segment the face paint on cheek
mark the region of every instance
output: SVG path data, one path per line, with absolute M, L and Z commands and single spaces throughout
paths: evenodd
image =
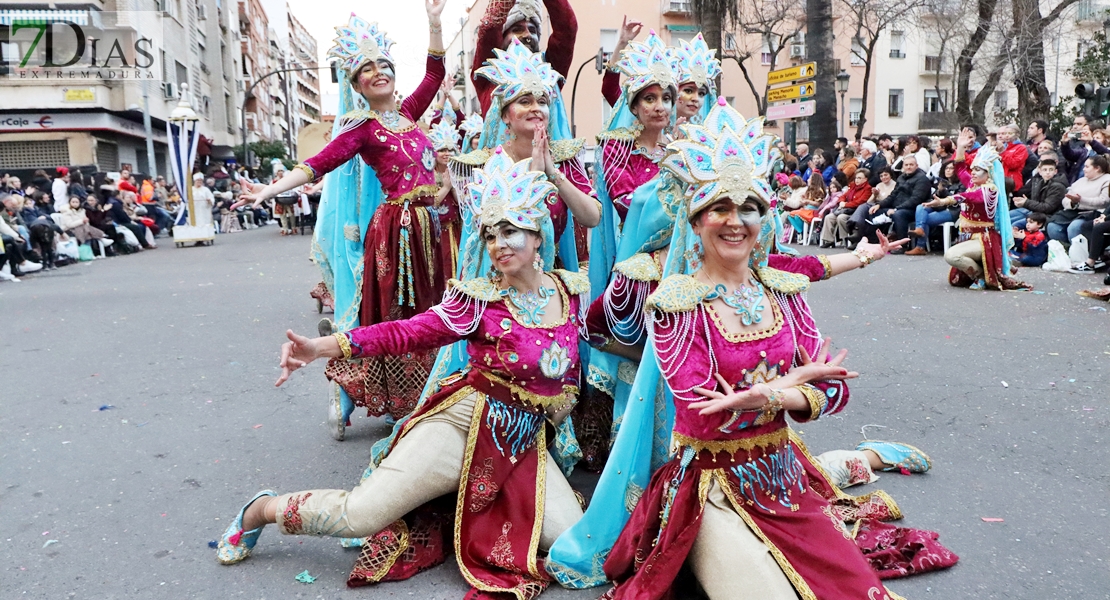
M 741 223 L 746 226 L 759 226 L 762 221 L 762 216 L 758 210 L 751 209 L 747 210 L 741 208 L 738 212 L 738 218 Z
M 378 67 L 380 73 L 385 76 L 389 77 L 391 79 L 395 79 L 396 77 L 394 69 L 392 65 L 387 64 L 383 64 Z
M 503 246 L 511 250 L 515 253 L 523 252 L 526 248 L 527 244 L 527 238 L 525 233 L 520 230 L 513 230 L 507 233 L 502 229 L 497 235 L 497 241 L 498 245 Z

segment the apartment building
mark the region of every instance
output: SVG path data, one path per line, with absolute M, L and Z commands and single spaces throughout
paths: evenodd
M 167 175 L 165 121 L 179 100 L 182 82 L 188 84 L 189 99 L 200 117 L 199 130 L 206 140 L 202 147 L 206 161 L 228 155 L 237 123 L 234 110 L 239 97 L 232 80 L 224 74 L 237 72 L 237 56 L 233 35 L 238 27 L 238 16 L 224 9 L 221 0 L 161 0 L 144 11 L 136 11 L 136 3 L 128 0 L 37 3 L 0 0 L 0 26 L 8 33 L 13 22 L 36 23 L 52 28 L 54 47 L 35 42 L 36 29 L 25 28 L 7 36 L 0 48 L 3 92 L 0 96 L 0 167 L 11 172 L 68 165 L 113 172 L 127 166 L 140 173 Z M 76 29 L 90 36 L 105 31 L 121 43 L 126 69 L 117 61 L 109 65 L 109 51 L 65 36 Z M 143 113 L 149 111 L 155 159 L 153 166 L 148 159 Z M 75 64 L 60 69 L 58 56 L 76 56 Z M 151 41 L 141 43 L 145 56 L 134 45 L 144 38 Z
M 260 0 L 239 0 L 238 4 L 241 63 L 238 87 L 246 100 L 243 105 L 245 112 L 244 124 L 246 143 L 274 139 L 273 123 L 274 107 L 273 100 L 275 81 L 272 77 L 259 79 L 259 77 L 273 70 L 272 53 L 269 38 L 269 18 Z

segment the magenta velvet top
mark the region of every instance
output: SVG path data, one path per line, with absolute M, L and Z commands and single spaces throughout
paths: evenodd
M 822 342 L 801 290 L 826 276 L 825 264 L 815 257 L 792 257 L 772 255 L 769 269 L 758 270 L 774 315 L 768 328 L 758 332 L 737 334 L 726 332 L 707 296 L 712 290 L 692 277 L 683 275 L 667 277 L 648 301 L 651 320 L 649 328 L 660 369 L 675 397 L 676 413 L 674 433 L 702 441 L 727 441 L 759 436 L 785 428 L 784 410 L 765 423 L 761 418 L 761 411 L 727 411 L 703 416 L 685 405 L 705 399 L 692 388 L 718 389 L 713 373 L 718 372 L 739 391 L 783 376 L 800 361 L 798 347 L 803 345 L 812 356 Z M 842 410 L 848 400 L 848 388 L 842 381 L 828 381 L 810 385 L 824 398 L 817 414 L 792 414 L 796 420 L 811 420 Z M 791 279 L 787 273 L 797 273 L 805 277 Z
M 659 172 L 658 164 L 645 155 L 643 151 L 636 146 L 634 141 L 611 139 L 605 139 L 602 143 L 602 161 L 604 181 L 613 204 L 623 222 L 627 215 L 634 190 L 654 178 Z
M 554 326 L 527 326 L 514 314 L 516 310 L 489 280 L 483 278 L 465 281 L 451 280 L 442 303 L 410 319 L 386 322 L 354 329 L 345 334 L 351 346 L 352 358 L 387 355 L 402 355 L 408 352 L 435 349 L 462 340 L 466 341 L 470 367 L 507 382 L 525 392 L 542 399 L 535 404 L 547 404 L 547 399 L 561 397 L 568 392 L 577 392 L 580 371 L 578 340 L 585 339 L 584 312 L 588 298 L 588 280 L 582 275 L 555 270 L 552 274 L 562 298 L 563 316 Z
M 436 191 L 434 171 L 436 152 L 424 132 L 416 124 L 394 131 L 381 123 L 378 114 L 373 111 L 355 111 L 340 118 L 350 124 L 319 153 L 304 162 L 318 177 L 330 172 L 357 155 L 375 171 L 387 200 L 397 202 L 422 198 L 429 204 Z M 416 90 L 402 102 L 399 112 L 414 123 L 425 113 L 434 98 L 445 75 L 444 58 L 430 54 L 427 59 L 426 74 Z

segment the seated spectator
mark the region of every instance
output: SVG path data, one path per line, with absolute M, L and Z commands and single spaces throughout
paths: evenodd
M 1052 141 L 1048 138 L 1049 126 L 1047 121 L 1038 119 L 1031 122 L 1027 128 L 1027 137 L 1025 144 L 1029 151 L 1029 155 L 1022 170 L 1022 178 L 1024 182 L 1030 181 L 1039 165 L 1041 150 L 1041 143 L 1047 140 Z M 1057 162 L 1061 162 L 1058 157 Z
M 1079 234 L 1085 222 L 1093 221 L 1099 211 L 1105 210 L 1110 203 L 1110 162 L 1104 155 L 1087 158 L 1084 168 L 1084 175 L 1070 186 L 1062 201 L 1063 209 L 1056 213 L 1049 222 L 1047 230 L 1049 238 L 1067 244 Z
M 30 234 L 30 241 L 33 249 L 37 246 L 37 253 L 42 259 L 43 267 L 47 270 L 52 270 L 56 268 L 55 236 L 59 236 L 63 242 L 69 238 L 51 216 L 53 208 L 53 204 L 48 193 L 36 190 L 30 197 L 24 199 L 20 215 Z
M 45 171 L 46 170 L 39 169 L 34 171 L 30 184 L 33 187 L 37 190 L 49 193 L 52 188 L 52 181 Z
M 1081 234 L 1085 236 L 1088 241 L 1088 257 L 1086 261 L 1073 266 L 1069 272 L 1081 274 L 1093 273 L 1104 268 L 1106 264 L 1102 258 L 1110 243 L 1110 206 L 1101 212 L 1096 218 L 1089 222 L 1085 223 L 1081 230 Z
M 936 159 L 927 171 L 927 173 L 932 181 L 937 182 L 943 177 L 942 171 L 945 166 L 950 160 L 954 153 L 954 145 L 951 139 L 947 138 L 943 138 L 938 141 L 936 153 Z
M 790 177 L 787 187 L 789 191 L 783 202 L 784 207 L 789 210 L 795 210 L 801 208 L 804 204 L 804 199 L 807 189 L 806 182 L 800 177 L 795 175 Z
M 113 241 L 113 246 L 105 251 L 106 256 L 114 256 L 118 253 L 128 254 L 134 250 L 126 242 L 126 238 L 116 228 L 111 216 L 99 202 L 95 195 L 90 194 L 83 205 L 86 217 L 89 221 L 90 226 L 99 230 L 109 239 Z
M 869 182 L 870 174 L 866 168 L 860 168 L 856 170 L 853 183 L 839 196 L 836 207 L 830 210 L 824 218 L 821 236 L 821 248 L 829 248 L 842 241 L 846 241 L 851 235 L 849 228 L 849 219 L 858 207 L 865 205 L 872 197 L 872 188 Z
M 68 191 L 70 180 L 69 169 L 63 166 L 56 167 L 56 175 L 52 182 L 50 189 L 45 191 L 49 191 L 54 202 L 53 212 L 59 212 L 65 208 L 69 196 Z
M 1049 159 L 1043 159 L 1038 166 L 1037 174 L 1028 181 L 1025 187 L 1018 191 L 1013 198 L 1014 207 L 1010 212 L 1011 225 L 1020 229 L 1024 229 L 1026 216 L 1034 212 L 1042 213 L 1047 217 L 1051 217 L 1062 209 L 1062 202 L 1068 186 L 1063 175 L 1058 173 L 1056 161 Z
M 917 156 L 911 153 L 902 158 L 902 173 L 897 182 L 894 189 L 886 199 L 871 207 L 868 211 L 873 219 L 865 221 L 861 233 L 870 240 L 877 241 L 875 233 L 883 221 L 875 222 L 876 218 L 884 215 L 893 221 L 890 237 L 892 241 L 903 239 L 908 235 L 909 227 L 914 220 L 917 206 L 929 200 L 932 189 L 932 185 L 924 171 L 918 168 Z
M 818 149 L 812 153 L 809 163 L 809 167 L 801 175 L 803 181 L 808 182 L 812 173 L 820 173 L 826 187 L 836 172 L 836 168 L 831 162 L 826 154 L 823 150 Z
M 157 247 L 152 241 L 159 231 L 155 222 L 149 215 L 147 207 L 139 203 L 138 197 L 135 193 L 128 191 L 121 191 L 120 196 L 121 201 L 124 210 L 133 223 L 140 224 L 144 227 L 144 237 L 147 237 L 146 241 L 151 243 L 151 247 Z M 150 234 L 146 236 L 148 229 Z
M 801 208 L 791 211 L 787 215 L 787 219 L 791 225 L 800 237 L 806 223 L 812 222 L 815 217 L 817 209 L 824 203 L 829 193 L 820 174 L 815 172 L 810 175 L 809 182 L 801 197 L 802 204 Z
M 936 227 L 950 222 L 956 222 L 959 217 L 959 207 L 953 196 L 964 191 L 965 187 L 956 174 L 955 163 L 950 160 L 943 164 L 943 176 L 938 182 L 936 191 L 931 200 L 918 206 L 915 212 L 915 228 L 908 232 L 910 237 L 915 239 L 914 247 L 905 252 L 911 256 L 919 256 L 927 254 L 926 248 L 932 227 Z
M 67 198 L 74 196 L 78 197 L 83 205 L 89 193 L 85 185 L 85 178 L 83 172 L 76 170 L 69 174 L 69 185 L 66 194 Z
M 879 184 L 881 172 L 887 168 L 888 164 L 884 154 L 878 151 L 875 142 L 868 140 L 863 140 L 860 144 L 860 161 L 859 168 L 867 169 L 871 175 L 869 185 L 873 187 Z
M 10 266 L 10 272 L 13 277 L 19 277 L 26 273 L 32 273 L 43 269 L 41 264 L 28 259 L 24 251 L 29 236 L 16 229 L 16 223 L 21 221 L 15 208 L 16 203 L 22 203 L 22 197 L 12 195 L 5 193 L 0 193 L 0 203 L 3 207 L 0 211 L 0 241 L 4 245 L 5 258 Z
M 856 171 L 859 167 L 860 163 L 856 156 L 855 150 L 849 145 L 845 145 L 841 150 L 841 159 L 837 166 L 838 171 L 844 174 L 849 180 L 853 179 Z
M 1047 216 L 1041 213 L 1032 213 L 1027 216 L 1024 228 L 1014 227 L 1013 235 L 1015 242 L 1015 246 L 1011 253 L 1011 258 L 1024 266 L 1035 267 L 1041 267 L 1048 259 L 1048 239 L 1042 230 L 1047 222 Z
M 872 185 L 872 198 L 858 207 L 849 219 L 848 227 L 853 231 L 849 247 L 853 246 L 854 242 L 860 239 L 858 234 L 871 213 L 871 209 L 879 203 L 885 200 L 892 193 L 896 186 L 895 173 L 888 167 L 879 174 L 879 185 Z
M 112 240 L 106 240 L 105 234 L 100 230 L 91 226 L 80 198 L 76 196 L 70 196 L 68 207 L 60 213 L 61 227 L 66 233 L 75 237 L 80 245 L 86 244 L 93 240 L 105 240 L 106 244 L 110 244 Z M 96 245 L 93 245 L 95 251 Z
M 931 167 L 931 154 L 927 147 L 923 145 L 921 136 L 911 135 L 899 139 L 897 147 L 898 156 L 891 165 L 891 169 L 896 173 L 904 172 L 904 161 L 906 157 L 911 156 L 915 157 L 918 170 L 925 172 Z
M 1084 176 L 1085 164 L 1086 159 L 1092 156 L 1110 154 L 1110 150 L 1092 137 L 1092 129 L 1087 116 L 1081 114 L 1073 117 L 1073 125 L 1066 140 L 1062 140 L 1058 150 L 1071 166 L 1067 174 L 1068 183 L 1074 183 Z M 1052 238 L 1052 228 L 1050 219 L 1049 237 Z
M 110 186 L 101 187 L 105 195 L 100 207 L 109 217 L 114 226 L 126 228 L 133 233 L 139 245 L 139 249 L 152 247 L 146 240 L 146 228 L 141 224 L 133 222 L 124 208 L 122 201 L 118 198 L 116 190 Z M 125 245 L 135 248 L 125 241 Z

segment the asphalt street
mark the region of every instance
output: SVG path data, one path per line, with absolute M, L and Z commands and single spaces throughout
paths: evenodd
M 217 540 L 244 501 L 260 489 L 350 488 L 365 468 L 371 443 L 389 430 L 379 419 L 357 418 L 344 443 L 333 441 L 326 430 L 323 365 L 312 365 L 275 390 L 278 350 L 287 327 L 310 335 L 318 318 L 308 292 L 320 277 L 307 258 L 309 237 L 279 237 L 276 226 L 219 237 L 214 247 L 176 249 L 164 240 L 158 250 L 64 268 L 0 286 L 0 565 L 0 598 L 461 598 L 467 589 L 453 561 L 406 581 L 350 590 L 344 584 L 357 552 L 340 548 L 336 540 L 263 534 L 251 559 L 232 568 L 218 565 L 208 543 Z M 1110 318 L 1107 303 L 1077 297 L 1076 290 L 1100 283 L 1101 277 L 1024 270 L 1020 275 L 1044 293 L 974 292 L 947 286 L 943 259 L 934 257 L 890 257 L 866 269 L 814 285 L 809 297 L 822 332 L 850 351 L 848 365 L 862 372 L 845 413 L 799 427 L 813 451 L 855 447 L 866 424 L 870 438 L 902 440 L 929 452 L 935 467 L 924 477 L 885 473 L 873 487 L 887 490 L 901 505 L 907 525 L 934 530 L 962 560 L 952 570 L 887 582 L 892 590 L 908 598 L 1106 598 L 1110 580 L 1108 565 L 1110 474 L 1105 464 L 1110 410 Z M 596 598 L 603 589 L 569 592 L 553 588 L 544 598 Z M 310 586 L 294 580 L 305 569 L 318 579 Z M 593 478 L 578 475 L 573 481 L 589 487 Z

